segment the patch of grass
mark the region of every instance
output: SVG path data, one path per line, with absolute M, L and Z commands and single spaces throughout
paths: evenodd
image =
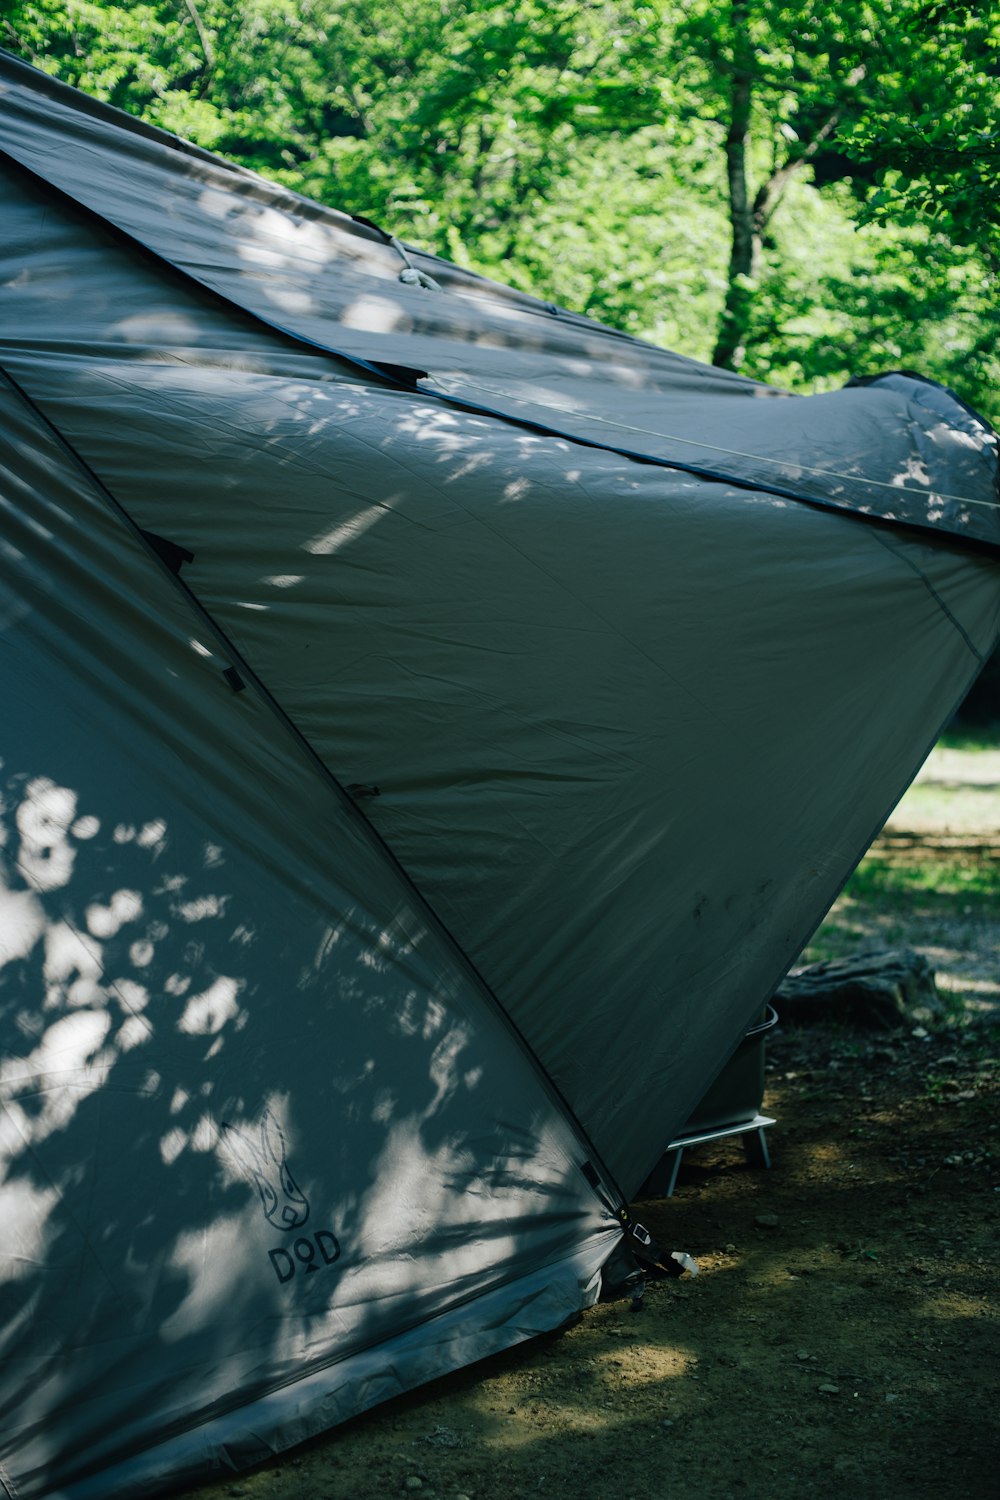
M 923 826 L 932 821 L 943 829 L 953 828 L 971 831 L 1000 825 L 1000 794 L 992 784 L 951 785 L 931 779 L 914 783 L 909 789 L 893 815 L 893 823 L 906 825 L 908 817 Z
M 996 902 L 1000 895 L 1000 861 L 989 858 L 974 859 L 941 857 L 905 859 L 898 856 L 887 857 L 879 851 L 873 851 L 862 862 L 847 884 L 844 894 L 861 903 L 894 901 L 927 895 L 950 898 L 964 906 Z
M 824 962 L 848 957 L 855 953 L 867 937 L 865 929 L 840 923 L 835 916 L 829 916 L 824 922 L 802 954 L 799 962 L 809 964 Z

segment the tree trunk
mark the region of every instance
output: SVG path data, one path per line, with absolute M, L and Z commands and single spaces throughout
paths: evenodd
M 756 228 L 747 177 L 747 151 L 750 132 L 752 85 L 749 73 L 737 72 L 732 81 L 730 120 L 725 144 L 732 239 L 726 297 L 712 363 L 716 367 L 737 369 L 743 360 L 753 292 L 752 283 L 759 269 L 762 240 Z
M 737 370 L 744 361 L 752 307 L 763 258 L 763 240 L 769 224 L 792 178 L 806 166 L 834 133 L 845 111 L 843 102 L 832 110 L 809 141 L 774 168 L 752 198 L 748 181 L 747 162 L 753 99 L 753 79 L 745 64 L 752 51 L 744 50 L 744 68 L 737 67 L 732 79 L 729 126 L 725 145 L 732 240 L 726 296 L 712 362 L 714 366 Z M 859 65 L 846 80 L 848 88 L 854 88 L 865 76 L 865 68 Z M 745 6 L 733 5 L 734 23 L 738 28 L 745 16 Z M 737 37 L 738 48 L 744 39 Z

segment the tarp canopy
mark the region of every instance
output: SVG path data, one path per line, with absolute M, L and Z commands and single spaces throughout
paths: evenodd
M 898 372 L 827 395 L 798 398 L 657 349 L 462 271 L 123 116 L 4 56 L 0 61 L 0 506 L 0 672 L 4 702 L 0 916 L 0 1485 L 19 1498 L 131 1495 L 256 1460 L 437 1374 L 555 1325 L 594 1296 L 624 1208 L 836 896 L 1000 634 L 996 435 L 943 388 Z

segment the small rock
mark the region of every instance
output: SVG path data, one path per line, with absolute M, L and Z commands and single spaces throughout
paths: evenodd
M 418 1475 L 408 1475 L 404 1483 L 404 1487 L 407 1491 L 414 1492 L 421 1490 L 423 1487 L 423 1481 Z
M 455 1431 L 446 1426 L 439 1425 L 422 1437 L 423 1442 L 436 1446 L 452 1448 L 459 1448 L 463 1446 L 463 1441 Z
M 802 1350 L 798 1350 L 796 1356 L 799 1361 L 808 1361 L 811 1357 L 808 1351 Z
M 839 1389 L 836 1385 L 825 1383 L 818 1386 L 818 1392 L 822 1394 L 834 1395 L 839 1394 Z
M 755 1216 L 755 1222 L 758 1226 L 766 1228 L 774 1228 L 778 1227 L 780 1221 L 778 1215 L 773 1213 L 762 1213 Z

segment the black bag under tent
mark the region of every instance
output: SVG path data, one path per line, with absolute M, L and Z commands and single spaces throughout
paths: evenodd
M 0 674 L 4 707 L 0 775 L 0 1486 L 14 1500 L 100 1500 L 151 1493 L 254 1463 L 416 1385 L 560 1324 L 595 1298 L 635 1193 L 830 906 L 1000 635 L 1000 528 L 996 435 L 944 388 L 899 372 L 805 399 L 684 359 L 475 276 L 129 118 L 4 55 L 0 60 L 0 506 Z

